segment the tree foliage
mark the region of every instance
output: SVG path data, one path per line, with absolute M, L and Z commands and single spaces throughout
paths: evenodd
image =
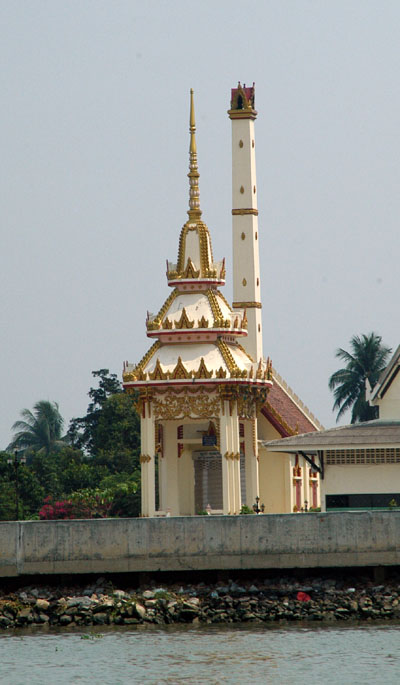
M 97 453 L 99 449 L 106 448 L 106 445 L 101 441 L 105 437 L 103 428 L 104 424 L 104 420 L 103 413 L 107 405 L 109 399 L 114 396 L 122 393 L 122 386 L 115 374 L 110 374 L 108 369 L 101 369 L 92 373 L 93 377 L 99 379 L 99 383 L 98 387 L 89 389 L 88 395 L 91 399 L 85 416 L 77 418 L 71 420 L 67 435 L 69 440 L 72 445 L 78 448 L 83 449 L 93 456 Z
M 51 452 L 61 447 L 63 443 L 61 438 L 64 421 L 59 411 L 58 403 L 41 400 L 34 405 L 33 412 L 27 409 L 21 411 L 22 420 L 15 421 L 11 429 L 16 432 L 14 438 L 10 444 L 8 449 L 15 449 L 24 451 L 25 453 L 34 452 L 48 455 Z
M 32 517 L 41 518 L 116 516 L 138 516 L 140 509 L 140 420 L 135 410 L 133 397 L 124 393 L 117 376 L 106 369 L 101 369 L 92 373 L 98 384 L 89 390 L 90 401 L 86 415 L 72 420 L 65 438 L 60 439 L 63 422 L 56 403 L 37 402 L 32 413 L 24 409 L 22 413 L 24 421 L 15 423 L 13 428 L 19 431 L 8 448 L 25 450 L 29 455 L 28 463 L 18 467 L 18 486 L 20 506 L 19 517 Z M 7 462 L 8 453 L 0 454 L 0 520 L 15 518 L 15 471 Z M 52 421 L 52 413 L 45 404 L 58 412 L 59 419 Z M 23 432 L 26 437 L 18 437 Z
M 353 336 L 350 341 L 350 352 L 339 347 L 335 356 L 345 362 L 345 367 L 338 370 L 329 378 L 329 387 L 333 392 L 335 400 L 333 410 L 338 410 L 337 421 L 351 408 L 351 423 L 366 421 L 376 418 L 376 408 L 370 406 L 366 400 L 366 379 L 373 388 L 378 380 L 381 372 L 385 368 L 391 352 L 390 348 L 382 344 L 382 337 L 373 332 L 367 335 Z

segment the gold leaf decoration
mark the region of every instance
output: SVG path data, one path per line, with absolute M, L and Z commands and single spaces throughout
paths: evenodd
M 208 420 L 217 418 L 220 413 L 220 401 L 218 397 L 214 392 L 210 396 L 204 392 L 193 394 L 187 389 L 183 392 L 178 394 L 171 389 L 161 398 L 155 397 L 152 403 L 152 406 L 155 418 L 161 420 L 166 420 L 186 418 L 203 418 Z
M 178 329 L 190 329 L 194 327 L 194 320 L 190 321 L 187 315 L 185 307 L 182 310 L 182 314 L 179 320 L 175 320 L 175 328 Z
M 179 292 L 177 288 L 175 288 L 164 303 L 162 307 L 156 316 L 152 321 L 148 321 L 146 325 L 148 330 L 157 330 L 160 328 L 162 320 L 168 310 L 170 306 L 177 296 L 178 296 Z
M 144 368 L 153 356 L 156 351 L 161 347 L 161 343 L 158 339 L 147 352 L 143 357 L 137 366 L 131 371 L 123 374 L 123 382 L 129 382 L 137 380 L 147 380 L 144 378 L 139 378 L 139 376 L 143 371 Z
M 158 380 L 167 380 L 168 376 L 167 373 L 162 370 L 161 364 L 159 359 L 157 359 L 155 367 L 153 372 L 149 373 L 149 377 L 151 381 Z
M 194 265 L 190 257 L 188 259 L 186 268 L 182 275 L 185 278 L 199 278 L 200 272 L 200 270 L 196 270 Z
M 186 369 L 184 365 L 180 356 L 179 355 L 177 364 L 172 372 L 169 373 L 169 378 L 172 379 L 188 379 L 192 377 L 192 376 L 191 372 Z
M 198 327 L 201 328 L 208 328 L 209 326 L 209 320 L 204 317 L 204 314 L 201 319 L 198 322 Z
M 203 357 L 201 357 L 200 363 L 197 371 L 195 372 L 194 377 L 198 379 L 207 379 L 211 378 L 213 373 L 212 370 L 208 371 Z

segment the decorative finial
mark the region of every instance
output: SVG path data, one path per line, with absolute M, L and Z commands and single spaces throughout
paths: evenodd
M 189 129 L 190 133 L 189 164 L 189 172 L 188 176 L 189 180 L 189 207 L 188 214 L 190 220 L 197 220 L 201 218 L 201 213 L 199 195 L 199 183 L 198 181 L 200 176 L 197 163 L 197 151 L 195 135 L 196 128 L 195 123 L 194 101 L 193 90 L 192 88 L 190 91 L 190 125 Z

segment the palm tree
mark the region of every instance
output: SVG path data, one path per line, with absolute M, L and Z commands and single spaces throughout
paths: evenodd
M 347 410 L 352 409 L 351 423 L 366 421 L 376 418 L 376 408 L 370 406 L 366 400 L 366 379 L 373 388 L 386 365 L 392 348 L 382 345 L 382 337 L 373 332 L 367 335 L 353 336 L 350 341 L 351 353 L 341 348 L 336 351 L 336 357 L 346 362 L 346 366 L 332 374 L 329 380 L 329 387 L 333 392 L 335 399 L 333 410 L 338 410 L 337 422 Z
M 13 424 L 12 428 L 16 433 L 14 438 L 7 449 L 17 449 L 25 452 L 34 451 L 48 456 L 52 450 L 57 449 L 64 444 L 61 437 L 64 421 L 59 412 L 58 403 L 42 400 L 34 405 L 33 412 L 27 409 L 21 411 L 22 420 L 17 421 Z

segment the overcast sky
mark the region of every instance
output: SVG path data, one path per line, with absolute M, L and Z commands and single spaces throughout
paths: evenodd
M 176 260 L 179 232 L 187 217 L 189 88 L 195 89 L 201 206 L 212 236 L 215 259 L 226 257 L 228 278 L 224 293 L 231 300 L 231 124 L 227 115 L 231 88 L 239 81 L 256 84 L 257 178 L 265 356 L 326 427 L 335 424 L 327 378 L 341 365 L 335 357 L 337 346 L 347 347 L 351 335 L 375 331 L 394 349 L 400 341 L 398 321 L 400 182 L 399 108 L 400 4 L 397 0 L 261 0 L 251 3 L 223 0 L 182 1 L 94 0 L 0 0 L 0 50 L 2 106 L 0 112 L 1 158 L 1 385 L 0 448 L 6 446 L 21 409 L 43 398 L 58 402 L 65 420 L 86 413 L 92 370 L 106 367 L 120 376 L 124 359 L 137 363 L 151 343 L 145 336 L 146 310 L 157 311 L 169 292 L 165 276 L 165 259 Z

